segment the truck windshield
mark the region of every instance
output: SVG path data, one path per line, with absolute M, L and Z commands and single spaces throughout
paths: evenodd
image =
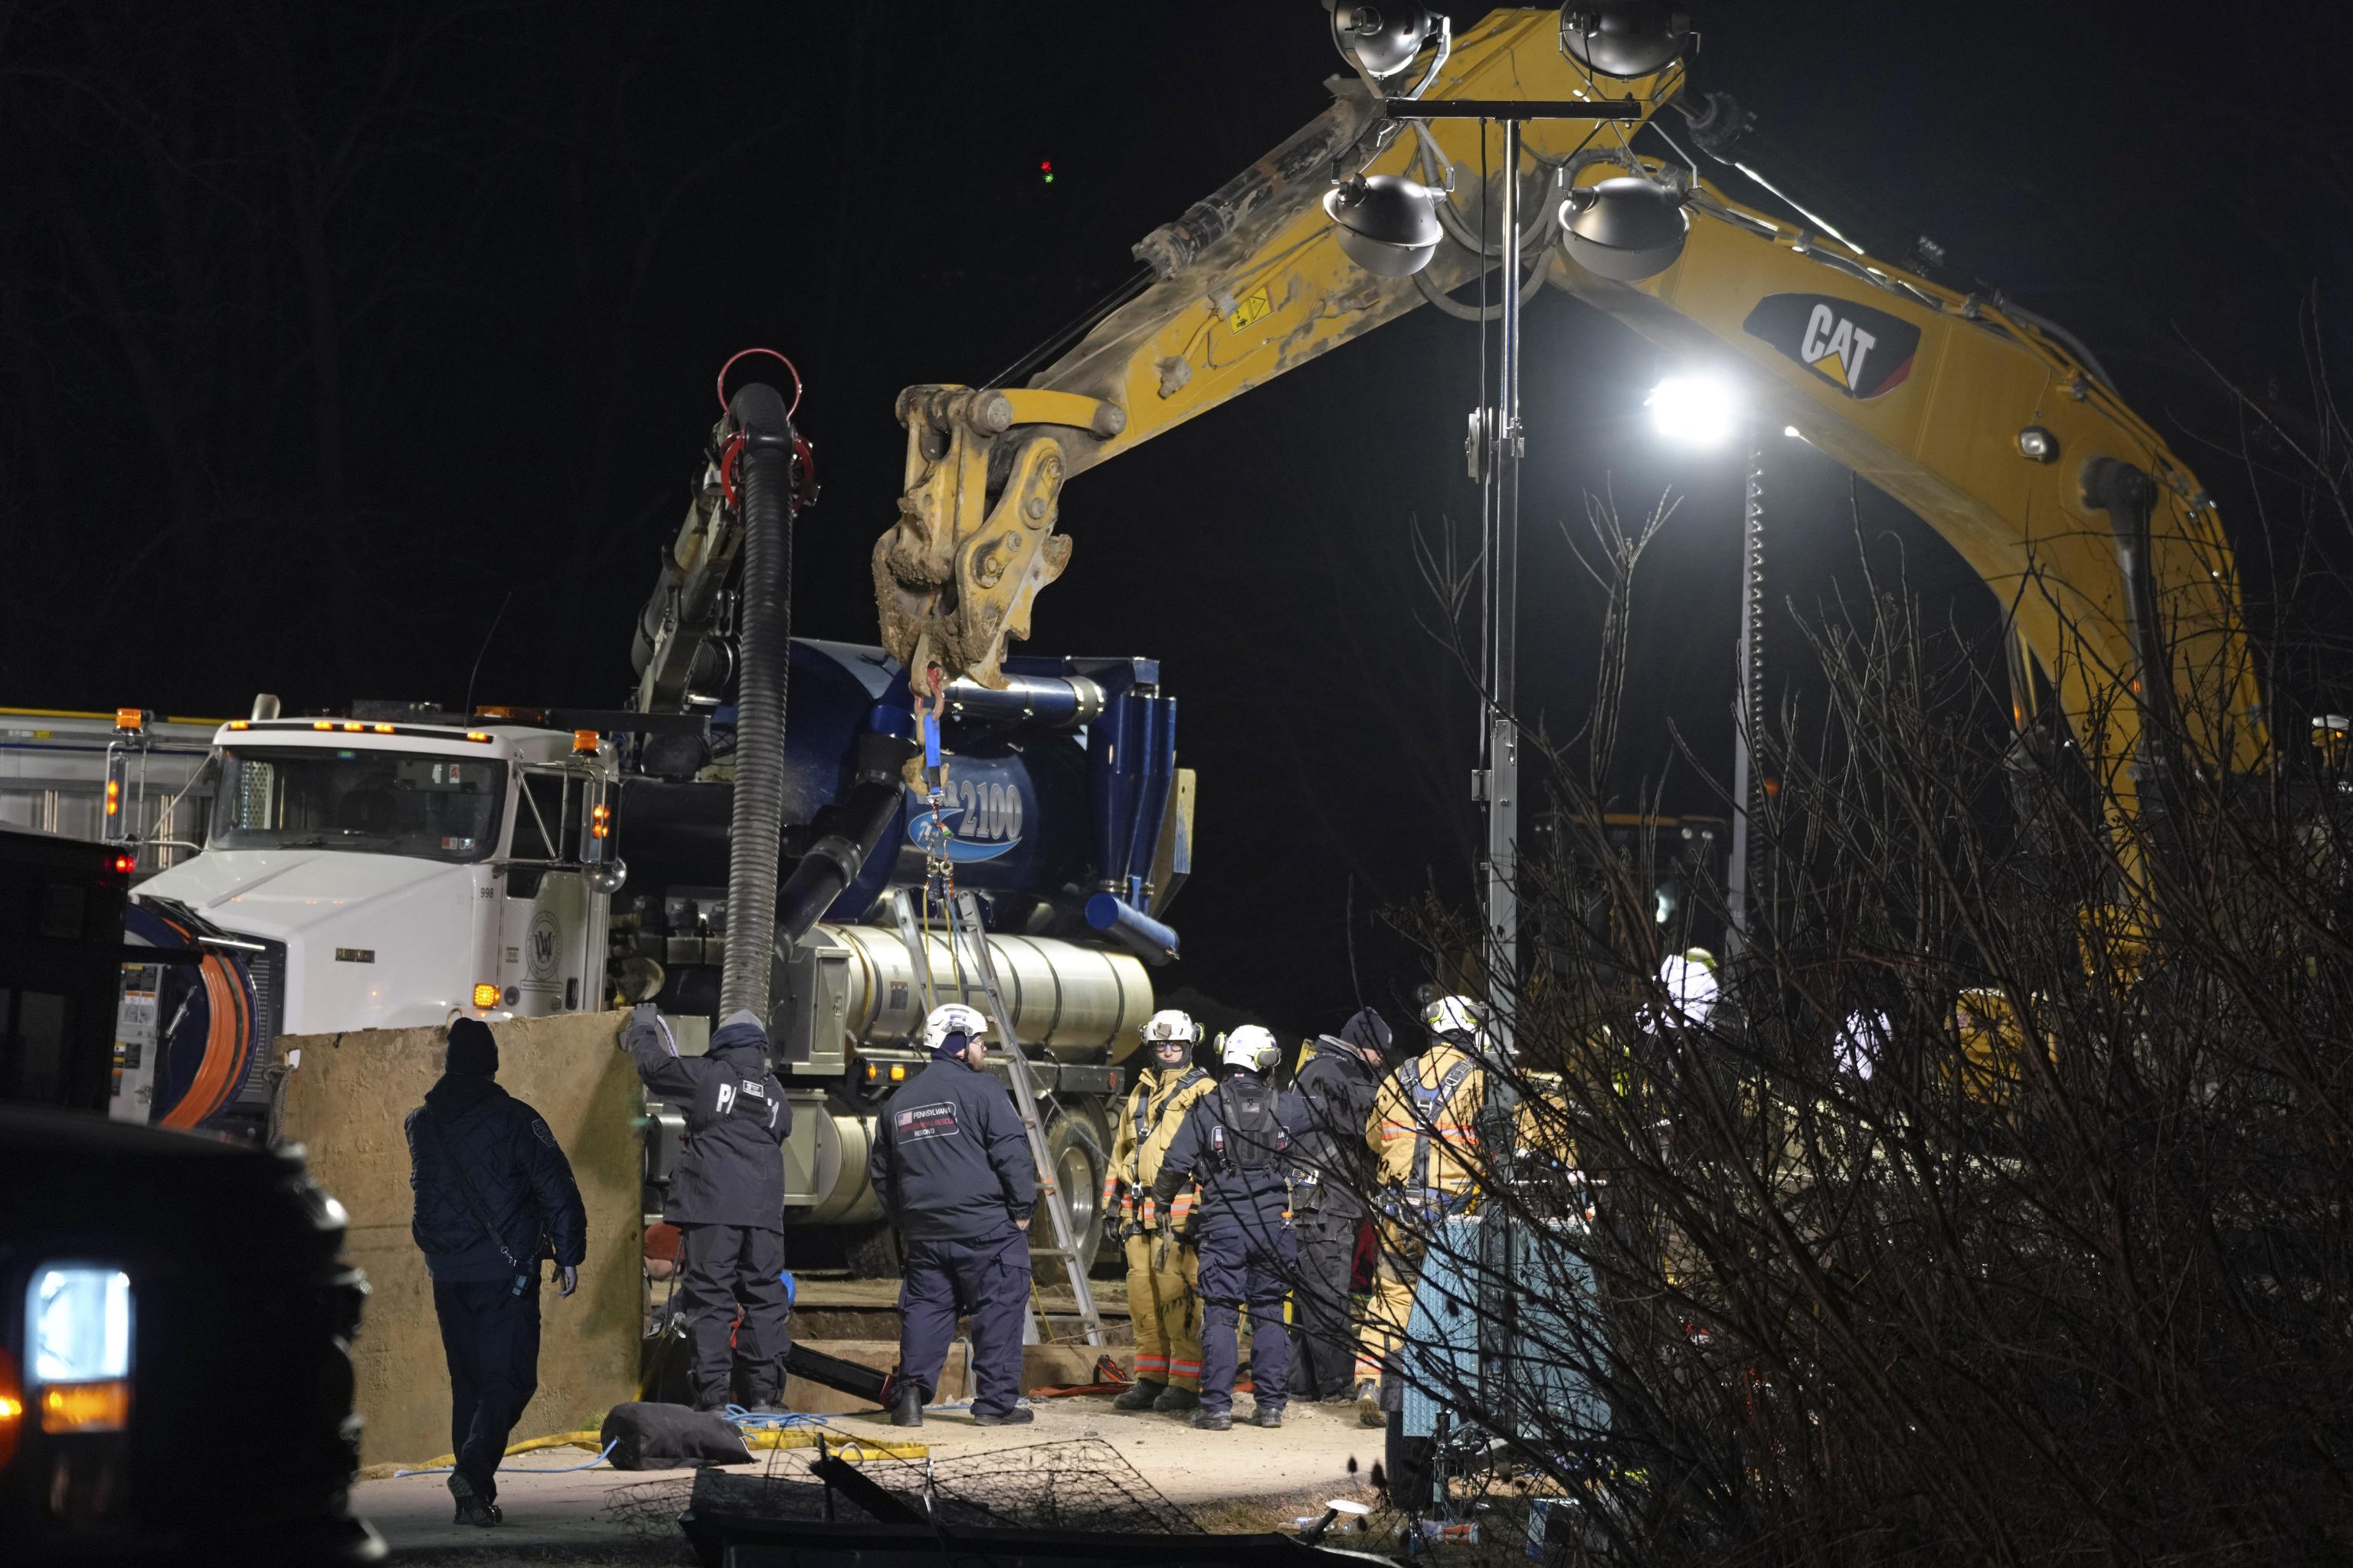
M 210 842 L 213 849 L 327 849 L 463 862 L 487 859 L 496 848 L 507 768 L 501 761 L 364 749 L 230 747 L 224 750 Z

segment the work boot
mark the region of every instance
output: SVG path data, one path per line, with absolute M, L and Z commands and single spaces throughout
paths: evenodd
M 1156 1399 L 1168 1385 L 1140 1379 L 1113 1400 L 1113 1408 L 1124 1411 L 1136 1411 L 1154 1406 Z
M 793 1411 L 778 1393 L 753 1392 L 747 1398 L 745 1412 L 752 1416 L 771 1417 L 792 1414 Z
M 1195 1410 L 1199 1404 L 1199 1397 L 1197 1391 L 1171 1383 L 1162 1390 L 1152 1402 L 1152 1408 L 1157 1412 L 1167 1413 Z
M 455 1501 L 454 1523 L 488 1528 L 502 1523 L 502 1510 L 495 1501 L 481 1496 L 465 1476 L 452 1472 L 447 1483 Z
M 1205 1408 L 1195 1408 L 1192 1414 L 1190 1424 L 1196 1429 L 1210 1431 L 1228 1431 L 1233 1426 L 1233 1421 L 1230 1410 L 1216 1411 Z
M 1251 1418 L 1254 1425 L 1263 1428 L 1280 1428 L 1283 1424 L 1283 1406 L 1271 1406 L 1257 1404 Z
M 1355 1402 L 1361 1423 L 1368 1426 L 1386 1426 L 1388 1414 L 1382 1408 L 1379 1385 L 1375 1380 L 1366 1379 L 1357 1383 L 1355 1394 Z
M 976 1425 L 983 1426 L 996 1426 L 1029 1424 L 1034 1421 L 1034 1413 L 1029 1407 L 1018 1405 L 1001 1414 L 986 1414 L 976 1410 L 973 1418 Z
M 1322 1395 L 1318 1403 L 1328 1405 L 1346 1405 L 1355 1404 L 1358 1395 L 1353 1388 L 1345 1388 Z
M 920 1427 L 923 1423 L 923 1401 L 920 1386 L 910 1380 L 897 1383 L 892 1394 L 890 1419 L 892 1425 L 906 1427 Z

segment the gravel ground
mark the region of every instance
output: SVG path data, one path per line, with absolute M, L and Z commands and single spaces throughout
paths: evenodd
M 942 1492 L 955 1489 L 960 1474 L 977 1478 L 976 1487 L 1008 1486 L 1013 1450 L 1035 1451 L 1019 1464 L 1060 1467 L 1072 1496 L 1102 1496 L 1102 1484 L 1143 1485 L 1208 1529 L 1221 1532 L 1271 1529 L 1337 1495 L 1372 1500 L 1366 1478 L 1380 1449 L 1380 1433 L 1359 1425 L 1352 1406 L 1293 1405 L 1284 1427 L 1270 1430 L 1241 1424 L 1223 1435 L 1195 1431 L 1183 1416 L 1116 1412 L 1106 1396 L 1076 1396 L 1041 1402 L 1029 1426 L 981 1428 L 964 1411 L 934 1410 L 920 1433 L 899 1433 L 879 1414 L 829 1417 L 828 1429 L 844 1436 L 917 1436 L 929 1446 Z M 469 1563 L 692 1563 L 675 1521 L 691 1485 L 692 1472 L 628 1473 L 604 1467 L 557 1474 L 547 1471 L 587 1458 L 580 1450 L 556 1449 L 516 1457 L 500 1477 L 507 1525 L 491 1531 L 454 1526 L 444 1477 L 436 1475 L 362 1482 L 353 1491 L 353 1509 L 384 1534 L 398 1563 L 462 1558 Z M 794 1478 L 805 1474 L 808 1450 L 771 1453 L 730 1473 Z M 899 1478 L 880 1467 L 871 1472 L 888 1487 Z

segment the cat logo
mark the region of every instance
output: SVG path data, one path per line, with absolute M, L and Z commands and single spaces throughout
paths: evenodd
M 1743 329 L 1859 401 L 1884 397 L 1908 378 L 1920 339 L 1919 328 L 1895 316 L 1850 301 L 1816 294 L 1782 293 L 1767 296 L 1747 314 Z

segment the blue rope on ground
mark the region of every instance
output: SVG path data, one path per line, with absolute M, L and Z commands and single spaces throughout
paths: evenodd
M 830 1424 L 824 1415 L 809 1413 L 786 1412 L 771 1414 L 755 1414 L 738 1404 L 729 1404 L 723 1412 L 724 1418 L 743 1429 L 787 1429 L 816 1426 L 828 1427 Z
M 553 1474 L 575 1472 L 588 1469 L 606 1462 L 617 1442 L 617 1438 L 606 1444 L 604 1448 L 596 1457 L 582 1463 L 558 1467 L 514 1467 L 503 1460 L 498 1467 L 502 1473 L 518 1474 Z M 454 1466 L 396 1469 L 392 1478 L 403 1478 L 418 1476 L 452 1473 Z

